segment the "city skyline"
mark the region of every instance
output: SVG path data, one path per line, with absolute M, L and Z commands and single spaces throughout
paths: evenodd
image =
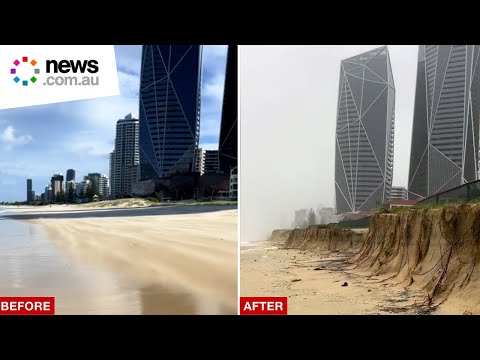
M 30 177 L 33 181 L 33 190 L 38 194 L 42 193 L 52 174 L 57 173 L 65 174 L 67 169 L 74 168 L 78 173 L 85 174 L 95 171 L 109 175 L 109 153 L 114 149 L 115 129 L 116 121 L 131 112 L 138 116 L 138 97 L 140 77 L 141 45 L 115 46 L 120 90 L 120 96 L 4 110 L 0 111 L 0 201 L 25 201 L 25 180 Z M 200 142 L 203 148 L 216 149 L 218 144 L 223 96 L 224 76 L 227 45 L 209 45 L 204 47 L 203 59 L 202 104 Z
M 98 195 L 103 198 L 107 198 L 110 196 L 109 175 L 96 172 L 90 172 L 81 177 L 82 180 L 79 179 L 75 180 L 68 180 L 68 174 L 75 173 L 75 169 L 68 169 L 66 177 L 63 172 L 52 173 L 50 180 L 43 188 L 40 184 L 38 187 L 41 188 L 40 192 L 36 193 L 30 189 L 32 189 L 32 179 L 26 179 L 27 186 L 26 187 L 26 200 L 19 200 L 14 202 L 29 202 L 40 201 L 42 202 L 55 201 L 57 195 L 60 194 L 66 196 L 71 186 L 76 196 L 72 199 L 75 202 L 81 187 L 85 182 L 94 180 Z M 52 193 L 50 194 L 46 193 L 48 188 Z M 0 201 L 1 202 L 9 202 L 7 201 Z M 61 202 L 65 200 L 62 199 Z

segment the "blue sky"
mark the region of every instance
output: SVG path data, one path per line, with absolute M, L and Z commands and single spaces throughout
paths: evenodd
M 141 54 L 141 46 L 115 46 L 120 96 L 4 110 L 0 110 L 0 201 L 26 201 L 26 178 L 32 178 L 35 194 L 40 195 L 54 173 L 66 174 L 67 169 L 72 168 L 76 170 L 76 181 L 80 180 L 90 172 L 100 172 L 108 175 L 108 155 L 113 149 L 116 121 L 131 112 L 138 117 L 138 96 Z M 203 47 L 203 65 L 200 146 L 206 149 L 217 149 L 220 128 L 227 45 L 208 45 Z

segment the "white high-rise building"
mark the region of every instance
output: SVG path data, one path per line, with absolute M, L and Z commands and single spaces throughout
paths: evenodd
M 200 148 L 197 151 L 196 157 L 195 168 L 195 172 L 197 172 L 201 174 L 199 175 L 203 175 L 205 170 L 205 150 L 204 150 Z
M 109 192 L 108 188 L 109 184 L 108 177 L 104 174 L 96 173 L 89 173 L 87 177 L 90 181 L 94 182 L 99 196 L 104 198 L 109 196 Z
M 82 194 L 85 195 L 85 193 L 88 187 L 91 183 L 91 181 L 87 179 L 86 179 L 79 183 L 77 183 L 76 192 L 77 198 L 80 198 Z
M 126 194 L 131 194 L 132 190 L 132 183 L 138 181 L 139 177 L 139 120 L 134 118 L 132 114 L 128 114 L 125 118 L 117 121 L 116 129 L 115 150 L 110 154 L 110 158 L 111 194 L 114 198 Z
M 102 174 L 99 178 L 98 187 L 99 195 L 104 198 L 108 197 L 109 195 L 109 181 L 108 177 L 104 174 Z
M 109 155 L 109 196 L 112 196 L 112 190 L 114 182 L 115 166 L 115 151 L 112 151 Z

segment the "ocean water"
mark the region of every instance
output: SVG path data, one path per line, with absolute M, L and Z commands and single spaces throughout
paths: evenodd
M 84 261 L 60 248 L 48 236 L 41 226 L 33 223 L 8 219 L 1 217 L 9 212 L 0 207 L 0 296 L 55 296 L 55 314 L 208 314 L 223 313 L 227 311 L 191 294 L 157 284 L 139 283 L 131 279 Z

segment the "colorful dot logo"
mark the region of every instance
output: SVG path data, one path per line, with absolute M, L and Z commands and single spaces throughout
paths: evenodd
M 19 68 L 19 65 L 24 64 L 30 64 L 32 67 L 34 74 L 36 75 L 40 74 L 40 69 L 34 67 L 37 65 L 37 61 L 33 58 L 30 62 L 28 59 L 29 58 L 24 56 L 20 62 L 17 58 L 13 63 L 15 66 L 15 68 L 11 68 L 10 73 L 11 74 L 16 76 L 13 79 L 14 82 L 17 83 L 21 82 L 23 86 L 28 86 L 29 82 L 34 83 L 38 80 L 35 76 L 30 77 L 29 79 L 25 80 L 20 79 L 17 73 Z

